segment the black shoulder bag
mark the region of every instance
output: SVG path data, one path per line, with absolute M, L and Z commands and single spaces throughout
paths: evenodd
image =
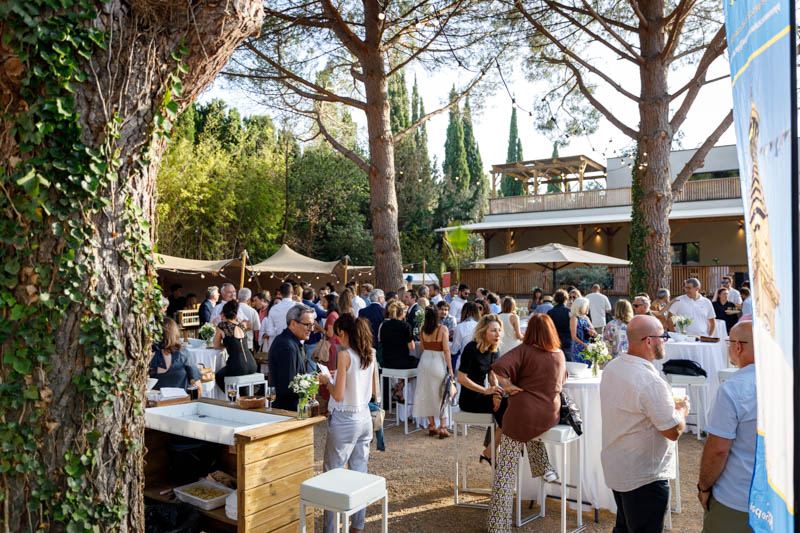
M 571 426 L 578 436 L 582 434 L 582 418 L 580 410 L 568 393 L 563 388 L 560 394 L 561 406 L 560 411 L 559 424 L 562 424 Z

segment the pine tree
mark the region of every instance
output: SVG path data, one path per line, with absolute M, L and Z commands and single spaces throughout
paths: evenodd
M 521 143 L 518 134 L 516 106 L 512 110 L 509 133 L 507 156 L 507 163 L 522 161 L 522 150 Z M 522 182 L 509 175 L 503 175 L 501 182 L 501 196 L 516 196 L 525 194 Z
M 467 97 L 462 115 L 462 119 L 464 134 L 464 142 L 468 167 L 470 176 L 471 203 L 472 205 L 470 211 L 474 213 L 472 219 L 483 213 L 483 205 L 488 189 L 488 181 L 483 170 L 482 161 L 478 145 L 473 132 L 473 127 L 471 119 L 471 109 L 469 103 L 469 97 Z

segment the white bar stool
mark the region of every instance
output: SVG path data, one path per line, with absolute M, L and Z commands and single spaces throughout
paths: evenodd
M 266 393 L 267 381 L 263 373 L 255 373 L 251 374 L 238 376 L 225 376 L 224 381 L 226 388 L 230 385 L 237 385 L 237 395 L 240 388 L 244 387 L 248 387 L 248 395 L 254 395 L 254 386 L 259 384 L 263 385 Z
M 336 513 L 336 526 L 335 531 L 339 533 L 341 523 L 343 523 L 345 533 L 349 533 L 349 517 L 360 510 L 379 500 L 383 500 L 382 511 L 382 533 L 388 533 L 388 495 L 385 478 L 374 475 L 341 468 L 337 468 L 316 476 L 302 483 L 300 490 L 299 513 L 299 533 L 306 533 L 306 506 L 312 506 Z
M 455 461 L 454 462 L 454 505 L 465 507 L 488 508 L 490 504 L 466 503 L 459 501 L 459 491 L 464 492 L 482 494 L 491 494 L 491 485 L 489 488 L 469 487 L 467 479 L 467 467 L 464 468 L 463 476 L 459 476 L 460 454 L 460 450 L 458 444 L 458 425 L 464 425 L 464 434 L 466 437 L 466 429 L 468 425 L 483 426 L 488 426 L 490 429 L 492 447 L 491 456 L 491 483 L 493 483 L 495 470 L 495 465 L 496 461 L 494 444 L 495 434 L 495 422 L 493 414 L 489 413 L 473 413 L 459 410 L 452 413 L 451 419 L 454 427 L 453 437 Z
M 730 368 L 726 368 L 718 370 L 718 377 L 720 384 L 721 384 L 728 380 L 733 374 L 739 370 L 739 368 L 734 367 Z
M 706 417 L 707 415 L 705 405 L 705 401 L 703 393 L 708 390 L 708 384 L 706 378 L 702 376 L 691 376 L 676 374 L 666 374 L 666 381 L 672 386 L 687 386 L 695 389 L 697 404 L 695 414 L 696 419 L 697 439 L 702 441 L 701 434 L 707 422 Z
M 577 526 L 569 532 L 576 533 L 585 530 L 582 514 L 583 509 L 582 492 L 583 452 L 583 436 L 577 434 L 570 425 L 558 424 L 537 438 L 544 443 L 562 448 L 562 462 L 559 474 L 560 481 L 552 483 L 561 484 L 561 533 L 567 533 L 568 479 L 568 470 L 569 462 L 568 458 L 569 444 L 578 442 L 578 480 L 576 488 L 577 492 Z M 544 478 L 540 482 L 540 495 L 541 501 L 540 512 L 523 520 L 521 516 L 521 472 L 527 452 L 525 451 L 521 455 L 517 473 L 516 524 L 518 528 L 535 519 L 546 516 L 546 495 L 544 491 Z
M 406 410 L 406 416 L 404 422 L 404 434 L 408 435 L 421 429 L 418 427 L 409 433 L 408 422 L 412 412 L 413 401 L 409 402 L 408 391 L 408 380 L 417 376 L 417 369 L 399 369 L 383 368 L 381 372 L 382 380 L 392 378 L 404 380 L 403 393 L 404 403 Z M 399 409 L 395 416 L 395 421 L 390 425 L 384 425 L 384 429 L 395 427 L 400 425 L 399 414 Z M 388 413 L 392 414 L 392 408 L 393 404 L 400 405 L 391 398 L 391 393 L 389 397 Z M 391 391 L 391 386 L 384 389 Z

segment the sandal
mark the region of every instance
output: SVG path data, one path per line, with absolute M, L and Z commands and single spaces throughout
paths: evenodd
M 450 433 L 445 429 L 440 429 L 438 432 L 438 437 L 441 441 L 441 439 L 445 439 L 451 437 Z
M 435 426 L 428 426 L 429 436 L 436 436 L 438 435 L 438 431 Z
M 482 454 L 479 457 L 479 463 L 485 462 L 489 464 L 490 467 L 492 464 L 491 458 L 487 457 Z

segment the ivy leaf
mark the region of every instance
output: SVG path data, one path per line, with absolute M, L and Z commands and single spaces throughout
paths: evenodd
M 26 375 L 30 372 L 32 365 L 31 359 L 21 358 L 16 358 L 13 364 L 14 370 L 20 374 Z M 37 393 L 34 399 L 38 399 L 38 393 Z
M 26 388 L 23 394 L 24 398 L 30 400 L 39 400 L 39 393 L 37 387 L 31 385 Z
M 177 102 L 171 101 L 166 104 L 165 108 L 168 116 L 173 122 L 177 118 L 178 110 L 179 110 Z

